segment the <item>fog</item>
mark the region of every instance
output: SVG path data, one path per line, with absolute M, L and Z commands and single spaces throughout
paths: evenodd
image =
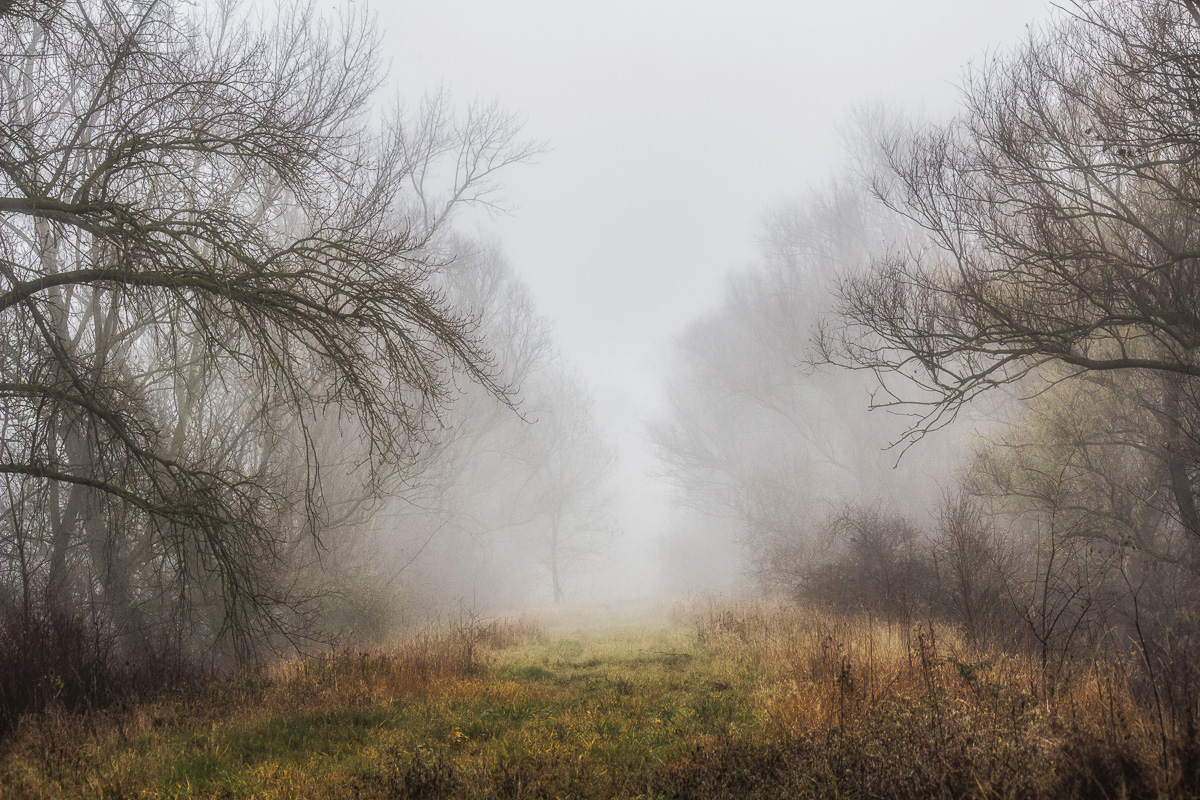
M 1008 608 L 1005 625 L 1061 601 L 1090 626 L 1093 606 L 1126 609 L 1130 562 L 1184 594 L 1189 533 L 1200 531 L 1192 288 L 1192 158 L 1188 91 L 1171 68 L 1200 12 L 1183 0 L 1146 5 L 893 3 L 705 2 L 182 3 L 97 2 L 0 9 L 8 49 L 0 76 L 0 181 L 0 424 L 3 428 L 0 603 L 18 631 L 38 613 L 103 628 L 116 653 L 145 648 L 155 630 L 185 657 L 243 660 L 304 643 L 385 639 L 396 627 L 458 608 L 494 616 L 559 605 L 592 609 L 718 594 L 827 600 L 911 619 L 920 612 L 983 630 L 978 604 Z
M 645 2 L 454 2 L 368 5 L 367 0 L 0 0 L 0 728 L 19 772 L 57 784 L 67 712 L 80 712 L 91 752 L 108 736 L 226 750 L 215 721 L 250 695 L 313 731 L 415 709 L 412 731 L 382 724 L 388 759 L 337 785 L 369 792 L 458 792 L 497 772 L 496 793 L 528 790 L 525 763 L 558 781 L 614 779 L 612 793 L 656 791 L 643 767 L 678 793 L 811 786 L 817 773 L 841 794 L 889 785 L 870 764 L 937 765 L 894 777 L 918 796 L 930 785 L 1060 797 L 1113 785 L 1150 796 L 1200 783 L 1200 191 L 1200 0 L 963 3 Z M 203 708 L 202 737 L 178 737 L 154 708 Z M 606 619 L 629 626 L 591 657 L 583 645 Z M 553 695 L 572 724 L 528 710 Z M 206 786 L 218 762 L 187 756 Z
M 646 430 L 667 414 L 665 375 L 673 358 L 672 342 L 692 320 L 719 307 L 728 276 L 759 260 L 764 217 L 828 181 L 849 166 L 846 139 L 854 110 L 882 104 L 937 118 L 955 110 L 964 69 L 1021 40 L 1029 23 L 1047 18 L 1048 2 L 1024 2 L 963 7 L 957 3 L 660 2 L 650 3 L 448 2 L 376 9 L 397 91 L 407 99 L 443 87 L 459 102 L 492 98 L 523 117 L 525 133 L 549 145 L 533 164 L 515 168 L 504 176 L 507 214 L 474 214 L 463 224 L 497 241 L 594 397 L 598 421 L 618 452 L 614 509 L 621 533 L 575 597 L 605 600 L 689 591 L 734 590 L 748 568 L 725 526 L 712 536 L 676 541 L 713 524 L 682 506 Z M 681 550 L 690 550 L 696 574 L 680 574 Z M 847 401 L 866 408 L 865 386 Z

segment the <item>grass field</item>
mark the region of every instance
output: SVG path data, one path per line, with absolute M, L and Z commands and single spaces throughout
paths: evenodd
M 1112 670 L 1081 666 L 1058 681 L 1051 696 L 1033 660 L 968 650 L 948 633 L 762 606 L 686 609 L 658 622 L 611 622 L 605 626 L 466 620 L 410 635 L 390 648 L 369 652 L 342 652 L 181 691 L 151 703 L 74 715 L 52 713 L 28 719 L 0 752 L 0 797 L 401 798 L 1143 797 L 1190 796 L 1196 775 L 1192 746 L 1157 722 Z

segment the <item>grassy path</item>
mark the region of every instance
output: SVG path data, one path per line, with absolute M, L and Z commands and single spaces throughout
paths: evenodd
M 87 721 L 68 717 L 43 719 L 6 755 L 0 775 L 5 796 L 58 797 L 571 797 L 652 796 L 669 766 L 704 742 L 754 732 L 759 724 L 744 697 L 759 687 L 758 675 L 718 673 L 712 654 L 697 649 L 694 635 L 680 628 L 658 627 L 544 639 L 492 651 L 483 663 L 456 670 L 453 641 L 433 643 L 424 662 L 402 652 L 390 661 L 349 655 L 339 663 L 299 666 L 285 678 L 169 700 L 130 712 L 111 712 Z
M 268 673 L 197 687 L 151 703 L 83 715 L 48 714 L 29 723 L 0 749 L 0 797 L 45 798 L 670 798 L 1189 797 L 1199 781 L 1187 769 L 1183 749 L 1166 760 L 1147 716 L 1110 674 L 1082 671 L 1050 699 L 1038 696 L 1030 661 L 968 650 L 925 629 L 908 630 L 783 610 L 749 608 L 700 614 L 688 624 L 652 624 L 587 632 L 568 628 L 549 636 L 530 626 L 462 624 L 417 635 L 385 651 L 341 653 L 322 659 L 280 664 Z

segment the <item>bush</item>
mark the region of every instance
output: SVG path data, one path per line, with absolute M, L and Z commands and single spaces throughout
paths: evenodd
M 168 644 L 146 649 L 136 658 L 118 656 L 105 634 L 102 620 L 40 610 L 25 610 L 11 603 L 0 602 L 0 739 L 15 730 L 23 716 L 55 708 L 77 711 L 143 699 L 170 686 L 185 684 L 197 677 L 197 668 L 186 664 L 180 655 Z
M 862 610 L 891 619 L 911 620 L 927 607 L 934 576 L 927 559 L 921 549 L 918 528 L 902 515 L 875 507 L 848 507 L 828 528 L 830 542 L 825 559 L 816 561 L 801 572 L 802 578 L 795 591 L 801 601 L 843 611 Z

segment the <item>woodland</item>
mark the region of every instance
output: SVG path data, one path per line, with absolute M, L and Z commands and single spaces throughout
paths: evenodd
M 204 702 L 246 712 L 249 727 L 302 707 L 316 731 L 322 695 L 347 714 L 382 714 L 396 737 L 336 780 L 276 754 L 303 791 L 378 796 L 519 796 L 539 784 L 552 796 L 1194 796 L 1200 778 L 1200 8 L 1191 0 L 1075 2 L 962 74 L 960 107 L 948 120 L 871 107 L 852 116 L 849 159 L 827 182 L 764 216 L 753 262 L 729 275 L 718 304 L 693 318 L 664 354 L 667 407 L 644 428 L 678 504 L 662 571 L 677 590 L 711 541 L 733 543 L 748 565 L 736 602 L 678 606 L 642 631 L 593 640 L 561 604 L 616 534 L 616 449 L 581 375 L 498 241 L 467 234 L 463 214 L 504 210 L 503 178 L 547 151 L 499 101 L 461 103 L 445 91 L 388 103 L 379 35 L 367 10 L 163 0 L 0 1 L 0 745 L 0 785 L 40 797 L 106 791 L 126 780 L 188 795 L 191 774 L 167 758 L 155 773 L 109 757 L 161 724 L 205 726 Z M 555 606 L 542 621 L 485 618 L 463 598 L 503 611 L 528 608 L 533 585 Z M 549 726 L 518 746 L 482 722 L 491 714 Z M 602 709 L 606 691 L 625 715 L 576 731 L 568 708 Z M 257 784 L 220 783 L 249 761 L 201 774 L 203 792 L 255 793 Z M 450 715 L 441 726 L 388 715 L 410 701 Z M 39 736 L 52 728 L 81 755 L 69 764 Z M 616 749 L 571 762 L 589 736 Z M 486 699 L 474 717 L 453 717 L 456 707 Z M 428 621 L 458 601 L 455 621 Z

